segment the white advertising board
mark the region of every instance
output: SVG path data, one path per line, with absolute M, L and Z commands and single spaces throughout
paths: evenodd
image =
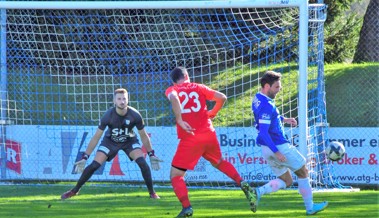
M 11 126 L 7 127 L 6 165 L 7 179 L 46 180 L 77 180 L 80 175 L 73 173 L 75 159 L 80 151 L 84 151 L 89 141 L 97 127 L 50 126 Z M 329 140 L 337 140 L 343 143 L 346 149 L 346 155 L 342 160 L 332 163 L 333 174 L 341 183 L 358 184 L 379 184 L 378 164 L 379 152 L 379 128 L 329 128 Z M 256 132 L 254 128 L 229 128 L 217 128 L 218 135 L 224 160 L 231 162 L 241 174 L 244 179 L 249 181 L 264 182 L 274 178 L 265 161 L 261 156 L 260 148 L 255 142 Z M 176 150 L 177 143 L 175 127 L 146 127 L 157 155 L 164 160 L 161 171 L 152 171 L 153 179 L 159 181 L 168 181 L 172 158 Z M 130 160 L 122 151 L 115 159 L 103 165 L 93 176 L 90 180 L 125 181 L 142 181 L 142 177 L 138 166 Z M 187 181 L 200 182 L 214 181 L 231 182 L 230 178 L 217 171 L 205 159 L 200 159 L 195 169 L 187 174 Z M 89 164 L 95 156 L 93 152 L 88 162 Z

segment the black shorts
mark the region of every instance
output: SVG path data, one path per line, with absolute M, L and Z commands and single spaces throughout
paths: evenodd
M 105 154 L 108 158 L 107 159 L 108 162 L 112 160 L 118 153 L 122 149 L 132 162 L 133 159 L 129 157 L 130 152 L 136 149 L 141 149 L 141 146 L 138 140 L 132 140 L 125 143 L 120 144 L 110 143 L 106 143 L 100 144 L 99 148 L 98 148 L 97 152 L 101 152 Z

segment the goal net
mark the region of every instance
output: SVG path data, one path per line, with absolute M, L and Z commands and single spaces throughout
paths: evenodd
M 300 19 L 300 8 L 285 1 L 267 1 L 267 5 L 257 7 L 241 0 L 239 7 L 221 2 L 194 2 L 159 3 L 171 8 L 153 8 L 157 2 L 130 3 L 114 2 L 114 9 L 100 8 L 104 2 L 66 2 L 63 9 L 56 5 L 47 9 L 51 2 L 38 4 L 10 5 L 2 4 L 1 55 L 1 155 L 1 181 L 35 181 L 39 183 L 52 182 L 75 181 L 81 176 L 73 172 L 74 163 L 79 153 L 85 150 L 90 139 L 96 130 L 99 120 L 106 110 L 113 106 L 112 100 L 113 90 L 121 87 L 129 90 L 129 105 L 139 110 L 143 117 L 157 155 L 164 160 L 161 171 L 152 171 L 154 183 L 169 184 L 169 172 L 178 141 L 176 137 L 175 122 L 169 101 L 164 96 L 165 89 L 172 84 L 168 74 L 175 66 L 185 66 L 189 71 L 192 81 L 205 84 L 226 94 L 229 99 L 214 121 L 222 150 L 223 158 L 233 164 L 245 180 L 257 184 L 266 182 L 275 177 L 261 156 L 260 147 L 255 144 L 256 133 L 251 107 L 252 98 L 259 90 L 259 79 L 266 70 L 274 70 L 283 73 L 282 83 L 283 89 L 275 101 L 282 115 L 298 119 L 301 127 L 293 128 L 285 127 L 287 136 L 307 157 L 313 187 L 326 187 L 333 188 L 341 186 L 333 177 L 332 165 L 326 160 L 324 151 L 327 134 L 323 71 L 323 25 L 325 9 L 323 5 L 307 7 L 307 11 L 302 11 L 306 16 Z M 98 169 L 89 181 L 135 183 L 143 182 L 140 168 L 121 151 L 115 158 Z M 186 181 L 190 186 L 233 187 L 231 180 L 219 172 L 202 158 L 195 169 L 187 173 Z M 306 19 L 305 35 L 300 36 L 300 21 Z M 303 39 L 305 56 L 301 54 Z M 92 161 L 95 155 L 93 151 L 88 163 Z M 73 3 L 78 9 L 69 9 Z

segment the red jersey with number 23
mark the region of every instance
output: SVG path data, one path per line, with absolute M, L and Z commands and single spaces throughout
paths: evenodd
M 187 82 L 168 87 L 166 90 L 165 94 L 168 98 L 171 94 L 178 95 L 181 105 L 181 113 L 183 121 L 187 122 L 194 129 L 195 136 L 197 132 L 198 133 L 202 133 L 208 131 L 215 131 L 211 121 L 208 116 L 208 111 L 206 103 L 206 100 L 211 100 L 216 92 L 205 85 L 202 84 Z M 177 128 L 178 138 L 180 139 L 184 138 L 190 134 L 185 131 L 177 124 Z

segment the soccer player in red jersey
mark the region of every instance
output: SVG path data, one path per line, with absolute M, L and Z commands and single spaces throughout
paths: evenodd
M 224 104 L 227 98 L 223 93 L 212 89 L 203 84 L 194 83 L 190 82 L 189 76 L 187 70 L 182 67 L 176 67 L 171 73 L 171 78 L 174 85 L 167 88 L 165 94 L 172 104 L 172 109 L 176 119 L 178 137 L 180 140 L 175 154 L 172 161 L 170 177 L 174 192 L 181 203 L 183 208 L 177 217 L 192 217 L 193 211 L 188 195 L 188 190 L 184 178 L 185 174 L 187 170 L 193 170 L 199 159 L 203 157 L 211 163 L 216 168 L 235 181 L 242 189 L 250 203 L 251 209 L 254 213 L 256 210 L 256 201 L 257 197 L 254 189 L 249 186 L 248 182 L 244 181 L 240 175 L 232 164 L 222 159 L 220 145 L 214 128 L 211 120 L 215 117 Z M 215 101 L 214 107 L 210 110 L 207 109 L 206 100 Z

